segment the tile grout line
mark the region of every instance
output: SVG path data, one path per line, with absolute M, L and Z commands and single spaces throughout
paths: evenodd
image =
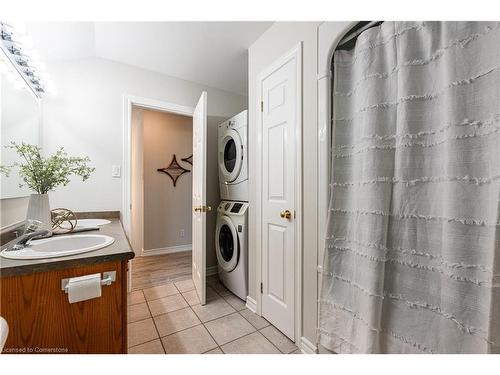
M 273 346 L 282 354 L 289 354 L 292 352 L 288 353 L 285 353 L 281 350 L 262 333 L 261 331 L 269 327 L 273 327 L 273 328 L 277 329 L 275 326 L 268 322 L 269 323 L 267 326 L 260 328 L 255 327 L 246 317 L 241 314 L 241 311 L 243 311 L 246 309 L 237 312 L 251 325 L 255 328 L 257 332 L 258 332 Z M 299 350 L 299 348 L 293 341 L 293 345 L 295 345 Z M 254 314 L 258 316 L 258 315 L 252 312 Z M 295 348 L 294 352 L 296 350 Z
M 156 330 L 161 344 L 164 351 L 164 354 L 168 354 L 167 353 L 164 343 L 163 345 L 163 340 L 161 340 L 161 336 L 155 320 L 149 305 L 146 300 L 146 302 L 147 306 L 150 313 L 151 317 L 152 320 Z M 173 287 L 178 291 L 177 287 L 172 282 Z M 146 297 L 144 293 L 143 291 L 144 296 Z M 182 294 L 181 295 L 182 297 Z
M 217 347 L 221 349 L 220 346 L 213 336 L 209 330 L 206 326 L 205 323 L 212 321 L 210 320 L 206 321 L 208 322 L 203 322 L 201 319 L 192 308 L 191 308 L 193 312 L 198 318 L 202 323 L 203 326 L 210 336 L 215 343 L 216 343 Z M 216 294 L 220 297 L 221 297 L 214 288 L 210 288 L 213 289 Z M 225 316 L 227 315 L 222 315 Z M 214 318 L 213 320 L 215 320 Z M 213 350 L 212 348 L 211 350 Z
M 158 334 L 159 338 L 165 354 L 167 354 L 166 348 L 164 344 L 161 336 L 155 321 L 154 317 L 152 316 L 153 321 Z M 184 298 L 177 287 L 173 282 L 172 284 L 176 291 L 177 290 L 183 299 L 185 299 Z M 174 310 L 177 311 L 182 309 L 177 309 L 179 310 Z M 148 303 L 148 307 L 149 309 L 149 305 Z M 150 310 L 151 316 L 152 314 Z M 168 314 L 167 312 L 166 314 Z M 157 316 L 159 316 L 158 314 Z M 186 302 L 187 304 L 187 301 Z
M 144 289 L 139 289 L 143 294 L 145 301 L 139 303 L 146 303 L 150 316 L 149 318 L 142 319 L 129 323 L 131 324 L 152 318 L 158 337 L 157 338 L 129 347 L 133 348 L 159 339 L 165 354 L 168 354 L 163 343 L 162 338 L 181 332 L 200 325 L 204 327 L 217 346 L 200 354 L 205 354 L 218 348 L 223 354 L 227 354 L 223 350 L 222 346 L 243 338 L 257 332 L 262 335 L 265 340 L 281 354 L 289 354 L 282 351 L 260 331 L 273 325 L 269 323 L 267 326 L 260 329 L 255 326 L 244 316 L 240 313 L 246 309 L 237 310 L 225 297 L 232 295 L 230 294 L 222 295 L 212 285 L 208 285 L 214 292 L 217 297 L 211 300 L 221 299 L 231 307 L 234 311 L 204 322 L 201 319 L 188 302 L 181 291 L 175 284 L 175 282 L 169 282 L 165 284 L 157 285 L 158 286 L 169 284 L 173 284 L 174 288 L 179 292 L 177 293 L 157 298 L 151 300 L 147 300 L 144 293 Z M 229 341 L 220 346 L 206 326 L 206 323 L 212 322 L 212 321 L 226 317 L 236 313 L 242 317 L 254 330 L 254 331 Z M 200 323 L 190 327 L 169 334 L 162 337 L 159 331 L 154 318 L 174 312 L 182 310 L 187 308 L 199 319 Z M 167 297 L 177 295 L 175 294 L 180 294 L 182 299 L 187 303 L 187 306 L 161 314 L 153 316 L 148 302 L 150 302 Z M 185 293 L 196 289 L 192 289 L 184 292 Z M 136 303 L 128 306 L 138 305 Z M 200 305 L 201 304 L 197 304 L 193 306 Z
M 177 309 L 166 312 L 152 316 L 153 318 L 156 317 L 163 315 L 164 315 L 174 312 L 181 310 L 187 307 L 188 306 L 183 306 L 185 307 L 177 308 Z M 149 304 L 148 307 L 149 309 Z
M 190 279 L 183 279 L 181 280 L 171 280 L 165 281 L 161 283 L 157 284 L 153 284 L 141 287 L 141 288 L 132 287 L 132 288 L 131 292 L 141 290 L 152 288 L 168 284 L 173 284 L 177 282 L 180 282 L 185 281 Z
M 188 306 L 180 309 L 174 310 L 170 312 L 158 315 L 153 317 L 153 316 L 143 319 L 139 320 L 129 323 L 130 324 L 143 321 L 145 320 L 152 319 L 156 326 L 156 323 L 154 319 L 154 318 L 169 314 L 173 312 L 177 312 L 181 310 L 190 309 L 200 322 L 196 324 L 193 326 L 181 329 L 163 336 L 160 335 L 159 330 L 157 330 L 160 339 L 171 335 L 176 334 L 197 326 L 201 325 L 205 326 L 205 324 L 232 314 L 239 313 L 237 312 L 233 312 L 226 315 L 221 316 L 217 318 L 206 321 L 205 323 L 200 320 L 198 316 L 191 307 L 192 306 Z M 134 347 L 145 343 L 153 341 L 158 339 L 159 338 L 154 338 L 156 339 L 149 340 L 143 343 L 138 344 L 130 347 Z M 256 331 L 258 331 L 256 327 L 252 326 L 253 327 L 254 327 Z M 215 339 L 213 340 L 217 343 Z
M 253 333 L 258 332 L 260 333 L 257 328 L 250 323 L 247 319 L 241 315 L 239 311 L 234 308 L 216 289 L 211 286 L 211 287 L 217 295 L 221 298 L 230 306 L 235 310 L 235 313 L 239 314 L 242 318 L 250 324 L 250 325 L 256 330 L 248 334 L 235 339 L 223 344 L 224 345 L 228 344 L 241 338 L 249 335 Z M 214 341 L 218 346 L 223 353 L 224 354 L 226 354 L 222 348 L 222 345 L 219 345 L 208 329 L 205 324 L 212 321 L 225 317 L 234 313 L 230 313 L 208 321 L 202 323 L 204 327 L 208 332 Z M 265 339 L 269 341 L 264 335 L 262 335 Z M 281 352 L 277 347 L 276 349 Z M 270 343 L 274 346 L 271 342 Z
M 154 339 L 146 341 L 142 343 L 129 347 L 127 348 L 130 349 L 146 344 L 150 343 L 154 341 L 158 340 L 162 341 L 161 340 L 160 338 L 154 338 Z M 152 353 L 137 353 L 140 354 L 154 354 Z M 128 353 L 126 354 L 130 354 L 132 353 Z M 165 354 L 167 353 L 162 353 Z M 163 345 L 162 346 L 163 348 Z
M 234 313 L 228 313 L 230 314 L 223 315 L 217 318 L 211 319 L 213 320 L 208 320 L 205 322 L 201 321 L 204 327 L 217 345 L 217 346 L 221 351 L 224 354 L 226 354 L 222 348 L 222 345 L 218 344 L 218 343 L 212 335 L 209 330 L 206 326 L 206 322 L 207 323 L 230 315 Z M 207 285 L 210 286 L 213 291 L 221 298 L 232 308 L 234 309 L 236 313 L 240 315 L 238 310 L 237 310 L 228 302 L 224 296 L 219 293 L 213 286 L 214 285 Z M 236 339 L 223 344 L 224 345 L 228 344 L 230 342 L 237 340 L 238 338 Z M 252 327 L 256 329 L 250 322 L 249 323 Z M 239 338 L 247 336 L 248 335 L 245 335 L 240 337 Z M 194 310 L 192 311 L 198 316 Z M 245 321 L 246 319 L 242 316 Z M 255 331 L 248 334 L 254 333 Z M 212 350 L 216 349 L 214 348 L 215 349 L 210 349 Z
M 241 338 L 236 339 L 224 344 L 225 345 L 235 341 L 239 339 L 250 335 L 256 332 L 260 333 L 264 338 L 267 341 L 274 347 L 277 349 L 280 354 L 286 354 L 288 353 L 284 353 L 273 343 L 260 331 L 272 325 L 269 325 L 260 329 L 259 329 L 256 327 L 250 322 L 238 311 L 238 312 L 243 318 L 246 321 L 255 329 L 255 331 L 248 334 L 240 337 Z
M 142 290 L 140 290 L 142 293 L 144 300 L 144 302 L 140 302 L 136 303 L 127 304 L 127 306 L 131 306 L 146 302 L 146 299 L 144 293 L 143 294 Z M 136 292 L 139 290 L 133 290 L 129 293 L 128 294 L 129 296 L 132 292 Z
M 182 298 L 188 303 L 188 307 L 199 320 L 201 323 L 201 324 L 208 333 L 214 342 L 216 343 L 217 347 L 219 347 L 219 345 L 208 329 L 205 325 L 204 323 L 192 308 L 192 307 L 181 293 Z M 214 348 L 212 349 L 211 349 L 200 354 L 203 354 L 208 353 L 206 352 L 216 349 Z
M 154 316 L 152 315 L 150 317 L 142 319 L 137 320 L 132 322 L 128 322 L 128 324 L 132 324 L 138 322 L 153 318 L 158 317 L 169 314 L 170 313 L 176 312 L 186 308 L 187 307 L 184 307 L 177 309 L 163 313 Z M 149 305 L 146 303 L 147 306 L 149 311 L 150 311 L 150 314 L 152 314 L 150 309 L 149 310 Z
M 240 339 L 248 336 L 257 332 L 259 331 L 255 329 L 253 332 L 248 333 L 244 335 L 229 341 L 221 345 L 220 346 L 222 351 L 222 346 L 229 344 Z
M 257 333 L 261 334 L 266 341 L 270 343 L 269 344 L 277 350 L 278 350 L 279 354 L 286 354 L 288 353 L 284 353 L 278 348 L 265 336 L 257 329 L 254 330 L 256 331 L 251 332 L 233 340 L 227 342 L 220 346 L 221 350 L 226 354 L 223 350 L 222 346 L 232 343 L 238 340 L 251 335 L 257 332 Z M 249 353 L 245 353 L 243 354 L 247 354 Z M 267 353 L 270 354 L 272 353 Z
M 213 348 L 199 354 L 205 354 L 209 352 L 218 348 L 222 351 L 223 355 L 228 353 L 225 353 L 222 347 L 233 342 L 245 337 L 249 336 L 255 333 L 259 333 L 263 336 L 265 340 L 271 344 L 271 346 L 272 346 L 278 350 L 279 354 L 290 354 L 288 353 L 284 353 L 280 350 L 266 337 L 258 330 L 256 328 L 255 331 L 249 333 L 235 339 L 229 341 L 221 345 L 217 344 L 217 343 L 214 338 L 214 342 L 216 342 L 217 346 L 216 348 Z M 158 339 L 159 338 L 157 338 L 129 347 L 129 349 L 142 345 L 158 340 L 162 341 L 161 338 L 167 337 L 187 330 L 203 324 L 203 323 L 194 326 L 183 329 L 162 337 Z M 170 354 L 165 351 L 164 355 L 165 354 Z M 162 342 L 162 347 L 163 347 L 163 343 Z
M 271 324 L 268 326 L 264 327 L 259 330 L 258 330 L 264 337 L 265 338 L 282 354 L 289 354 L 292 352 L 288 353 L 285 353 L 276 346 L 278 345 L 276 345 L 261 332 L 261 330 L 271 327 L 278 329 Z M 297 349 L 299 349 L 297 345 L 294 342 L 293 345 L 297 347 Z M 295 348 L 294 350 L 296 350 Z
M 145 320 L 152 319 L 154 323 L 156 329 L 156 323 L 154 318 L 169 314 L 175 312 L 189 308 L 198 319 L 201 322 L 193 326 L 176 331 L 171 333 L 167 335 L 161 336 L 157 328 L 158 335 L 160 339 L 169 336 L 186 330 L 197 326 L 202 325 L 206 328 L 205 323 L 211 322 L 215 320 L 219 319 L 238 312 L 239 311 L 234 311 L 216 318 L 208 320 L 205 322 L 203 322 L 193 309 L 191 305 L 186 306 L 181 308 L 164 313 L 154 316 L 152 314 L 147 301 L 146 304 L 150 313 L 150 317 L 134 321 L 129 323 L 130 324 L 143 321 Z M 150 340 L 140 344 L 134 345 L 134 347 L 157 339 L 159 338 L 154 338 L 156 339 Z M 181 294 L 182 298 L 187 302 L 181 292 L 175 294 Z M 197 304 L 193 306 L 201 305 Z M 217 343 L 215 339 L 213 340 Z
M 282 354 L 285 354 L 265 336 L 264 335 L 260 330 L 251 323 L 238 311 L 237 312 L 239 315 L 255 329 L 255 331 L 251 332 L 236 339 L 227 342 L 223 345 L 226 345 L 230 343 L 240 339 L 244 337 L 249 336 L 254 333 L 256 332 L 260 333 L 268 343 L 275 348 L 276 348 L 276 350 Z M 270 326 L 268 326 L 260 328 L 263 329 L 268 327 Z M 225 353 L 221 345 L 221 350 Z

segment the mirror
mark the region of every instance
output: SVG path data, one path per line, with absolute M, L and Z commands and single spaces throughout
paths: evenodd
M 14 82 L 8 75 L 2 72 L 0 76 L 0 132 L 1 146 L 0 165 L 11 165 L 20 159 L 14 150 L 6 147 L 13 141 L 17 143 L 23 142 L 36 145 L 40 145 L 40 105 L 39 100 L 27 84 L 22 85 L 18 81 Z M 19 188 L 19 185 L 22 181 L 18 174 L 18 169 L 14 168 L 8 177 L 0 175 L 1 184 L 0 199 L 21 197 L 30 195 L 31 191 L 26 187 Z

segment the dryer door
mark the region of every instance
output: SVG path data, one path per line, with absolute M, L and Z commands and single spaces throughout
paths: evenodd
M 225 182 L 230 183 L 236 180 L 242 167 L 243 161 L 243 152 L 241 138 L 237 132 L 232 129 L 228 129 L 226 133 L 219 143 L 219 170 Z
M 235 227 L 230 218 L 224 215 L 219 217 L 216 230 L 216 252 L 218 263 L 223 270 L 227 272 L 230 272 L 235 269 L 238 263 L 239 253 L 239 245 L 237 232 Z

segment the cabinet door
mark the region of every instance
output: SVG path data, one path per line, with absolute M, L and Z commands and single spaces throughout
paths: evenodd
M 1 296 L 0 313 L 9 323 L 9 334 L 3 353 L 126 353 L 126 273 L 126 262 L 110 262 L 68 269 L 2 278 L 0 282 Z M 102 286 L 102 297 L 76 303 L 70 304 L 66 293 L 61 290 L 61 279 L 80 276 L 116 270 L 116 281 L 108 286 Z

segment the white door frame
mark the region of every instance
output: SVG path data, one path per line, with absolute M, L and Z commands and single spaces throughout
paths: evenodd
M 123 97 L 123 149 L 122 172 L 123 183 L 122 188 L 122 201 L 121 220 L 126 234 L 129 238 L 131 234 L 130 206 L 131 204 L 131 122 L 132 107 L 135 106 L 147 109 L 157 110 L 170 113 L 193 117 L 194 108 L 163 101 L 125 94 Z
M 302 42 L 301 42 L 280 57 L 258 74 L 257 79 L 257 89 L 259 93 L 259 98 L 256 109 L 257 117 L 257 142 L 256 149 L 257 169 L 258 173 L 255 174 L 256 187 L 257 187 L 255 204 L 256 216 L 256 290 L 256 313 L 262 316 L 262 296 L 260 287 L 262 280 L 262 226 L 263 222 L 262 217 L 262 153 L 263 149 L 262 138 L 263 131 L 261 106 L 262 84 L 265 78 L 285 64 L 292 58 L 296 58 L 296 72 L 297 82 L 296 105 L 297 112 L 296 117 L 297 121 L 295 138 L 296 144 L 296 157 L 295 164 L 296 170 L 295 205 L 296 217 L 294 221 L 295 241 L 294 245 L 295 261 L 295 304 L 294 308 L 295 312 L 295 342 L 299 344 L 302 331 L 302 256 L 303 252 L 302 239 Z
M 317 141 L 318 179 L 317 221 L 318 225 L 318 272 L 321 272 L 322 258 L 324 247 L 324 239 L 326 231 L 326 227 L 327 213 L 329 201 L 330 165 L 330 155 L 332 131 L 331 126 L 331 63 L 334 52 L 338 44 L 349 30 L 359 22 L 356 21 L 352 22 L 323 22 L 318 29 L 318 70 L 317 77 L 318 111 L 317 115 L 318 127 Z M 320 287 L 318 283 L 318 294 Z
M 131 132 L 132 126 L 131 122 L 132 108 L 134 106 L 176 114 L 192 117 L 194 112 L 194 108 L 173 103 L 142 97 L 125 94 L 123 96 L 123 144 L 122 167 L 122 207 L 120 215 L 123 228 L 127 237 L 131 241 L 132 228 L 131 227 Z M 131 290 L 131 277 L 128 277 L 128 289 Z M 129 260 L 129 276 L 132 271 L 132 265 Z
M 316 327 L 319 327 L 319 302 L 321 290 L 322 278 L 322 268 L 326 231 L 327 218 L 330 195 L 330 191 L 329 187 L 331 170 L 330 155 L 332 137 L 331 118 L 331 81 L 332 77 L 331 72 L 331 64 L 334 52 L 338 44 L 349 30 L 359 22 L 356 21 L 344 22 L 323 22 L 318 29 L 318 51 L 317 94 L 318 101 L 317 116 L 317 149 L 318 183 L 317 189 L 318 193 L 317 205 L 317 276 L 316 280 L 317 284 L 316 292 L 317 296 L 316 317 Z M 309 352 L 316 352 L 318 343 L 314 342 L 315 346 Z

